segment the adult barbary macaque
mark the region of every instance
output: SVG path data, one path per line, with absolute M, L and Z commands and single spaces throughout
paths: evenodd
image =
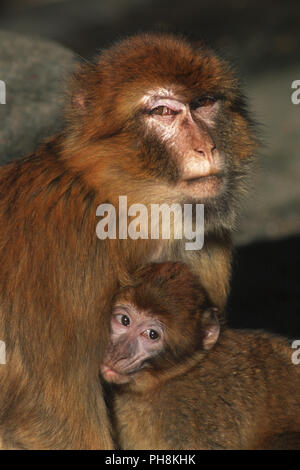
M 105 50 L 94 63 L 81 65 L 71 81 L 64 131 L 41 145 L 35 153 L 2 168 L 0 172 L 1 261 L 0 274 L 1 297 L 0 316 L 0 338 L 6 342 L 7 364 L 0 368 L 0 425 L 3 447 L 51 449 L 112 449 L 111 433 L 99 379 L 99 364 L 108 345 L 112 294 L 120 281 L 127 279 L 129 273 L 150 261 L 183 260 L 200 276 L 209 296 L 219 308 L 226 303 L 230 276 L 231 250 L 230 235 L 248 167 L 256 146 L 252 128 L 236 78 L 228 65 L 205 47 L 197 49 L 181 38 L 162 34 L 146 34 L 132 37 Z M 145 204 L 204 203 L 206 232 L 204 248 L 200 251 L 184 251 L 184 240 L 128 240 L 111 239 L 99 240 L 96 236 L 96 209 L 100 204 L 109 203 L 117 208 L 120 195 L 128 196 L 128 206 L 137 203 Z
M 300 448 L 300 367 L 292 363 L 292 346 L 283 338 L 256 331 L 223 330 L 218 341 L 219 332 L 218 311 L 210 306 L 202 286 L 185 265 L 178 263 L 150 264 L 138 271 L 130 287 L 121 289 L 114 302 L 111 323 L 112 334 L 111 343 L 100 369 L 105 380 L 113 384 L 112 413 L 117 442 L 122 449 L 169 449 L 182 450 L 253 449 Z

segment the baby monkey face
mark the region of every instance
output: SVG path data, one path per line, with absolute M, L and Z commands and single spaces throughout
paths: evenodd
M 179 363 L 195 351 L 200 349 L 207 350 L 213 347 L 218 338 L 220 329 L 218 318 L 218 310 L 211 306 L 204 289 L 186 265 L 182 263 L 166 262 L 164 263 L 154 263 L 140 269 L 134 274 L 134 286 L 122 288 L 116 298 L 113 305 L 111 319 L 111 342 L 101 367 L 101 374 L 107 382 L 120 384 L 130 382 L 138 372 L 146 368 L 165 370 Z
M 148 312 L 140 311 L 132 304 L 121 303 L 117 302 L 114 307 L 112 312 L 111 327 L 111 345 L 106 355 L 103 363 L 101 367 L 101 372 L 106 381 L 116 383 L 125 383 L 131 380 L 135 373 L 136 373 L 146 366 L 148 361 L 163 350 L 165 339 L 164 327 L 162 323 Z

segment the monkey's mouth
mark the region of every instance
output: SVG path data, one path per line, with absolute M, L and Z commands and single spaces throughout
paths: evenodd
M 104 364 L 101 367 L 101 373 L 106 382 L 120 384 L 129 382 L 132 378 L 128 375 L 122 374 L 115 370 L 111 367 Z
M 203 181 L 201 182 L 211 179 L 218 178 L 218 179 L 223 177 L 223 173 L 219 172 L 217 173 L 210 173 L 206 175 L 202 175 L 190 178 L 185 179 L 184 182 L 185 180 L 188 184 L 192 184 L 199 181 Z
M 217 196 L 222 190 L 224 186 L 224 173 L 220 172 L 216 173 L 212 173 L 183 180 L 181 182 L 179 185 L 180 189 L 185 193 L 191 196 L 199 198 L 208 198 Z

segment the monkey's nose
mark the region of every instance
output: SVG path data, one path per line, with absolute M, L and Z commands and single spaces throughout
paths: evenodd
M 203 157 L 210 160 L 211 159 L 213 158 L 215 150 L 216 150 L 216 145 L 211 145 L 213 146 L 200 146 L 195 148 L 194 151 L 201 155 Z

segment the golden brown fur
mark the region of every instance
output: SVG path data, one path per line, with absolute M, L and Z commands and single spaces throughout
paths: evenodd
M 261 332 L 251 331 L 226 330 L 213 350 L 207 353 L 199 352 L 163 372 L 157 371 L 158 363 L 155 370 L 141 371 L 135 376 L 135 380 L 127 385 L 118 386 L 114 399 L 114 423 L 117 439 L 122 449 L 174 449 L 178 450 L 195 449 L 203 450 L 232 449 L 300 449 L 300 368 L 291 361 L 292 348 L 287 340 Z
M 48 140 L 34 154 L 0 169 L 1 264 L 0 269 L 0 339 L 6 342 L 8 364 L 0 366 L 0 427 L 4 447 L 51 449 L 76 448 L 112 448 L 109 423 L 98 378 L 98 366 L 108 341 L 109 308 L 113 292 L 120 280 L 127 278 L 129 272 L 150 260 L 183 259 L 199 274 L 211 298 L 221 307 L 225 304 L 229 285 L 231 257 L 230 231 L 234 220 L 243 178 L 255 147 L 251 123 L 246 113 L 237 82 L 227 64 L 205 49 L 195 51 L 186 41 L 170 36 L 142 35 L 127 40 L 105 51 L 95 63 L 81 66 L 72 81 L 64 133 Z M 184 198 L 176 187 L 176 172 L 158 143 L 149 136 L 145 138 L 137 103 L 142 94 L 155 84 L 159 86 L 174 85 L 187 100 L 205 87 L 209 90 L 217 88 L 225 97 L 216 135 L 219 145 L 227 155 L 228 185 L 221 201 L 212 204 L 208 212 L 205 248 L 199 252 L 185 252 L 183 242 L 144 240 L 98 240 L 95 233 L 97 205 L 107 201 L 117 207 L 119 195 L 128 195 L 128 203 L 183 202 Z
M 249 331 L 225 329 L 219 340 L 218 309 L 212 308 L 199 281 L 183 263 L 154 263 L 139 269 L 134 275 L 135 283 L 123 288 L 117 293 L 114 303 L 126 307 L 125 314 L 131 318 L 131 309 L 137 313 L 119 335 L 114 332 L 114 317 L 112 313 L 112 348 L 108 349 L 104 362 L 111 370 L 101 368 L 105 381 L 113 383 L 112 413 L 116 440 L 122 449 L 202 449 L 277 449 L 289 448 L 300 449 L 300 366 L 292 362 L 293 348 L 287 339 L 260 331 Z M 126 336 L 130 337 L 133 345 L 133 333 L 135 327 L 140 335 L 145 333 L 135 326 L 148 317 L 154 330 L 160 324 L 160 336 L 156 341 L 155 353 L 142 354 L 139 347 L 135 361 L 129 344 L 127 357 L 124 347 Z M 116 308 L 117 313 L 122 313 L 122 308 Z

